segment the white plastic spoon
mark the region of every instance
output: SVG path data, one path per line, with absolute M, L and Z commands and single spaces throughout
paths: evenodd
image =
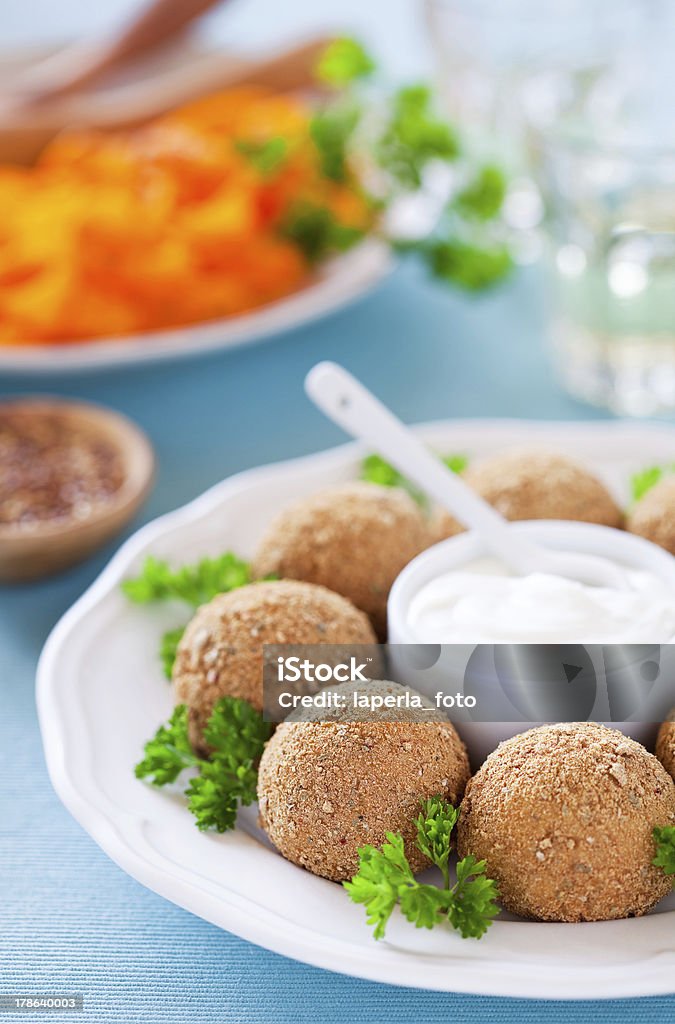
M 520 576 L 535 572 L 545 572 L 575 579 L 594 585 L 627 588 L 628 580 L 620 568 L 604 558 L 583 554 L 560 553 L 543 548 L 511 530 L 509 522 L 465 484 L 460 476 L 452 472 L 416 438 L 414 434 L 362 384 L 340 365 L 326 361 L 316 365 L 306 376 L 305 389 L 310 398 L 325 415 L 353 437 L 364 441 L 468 528 L 480 534 L 487 548 Z

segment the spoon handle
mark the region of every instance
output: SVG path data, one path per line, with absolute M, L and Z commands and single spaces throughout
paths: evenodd
M 513 531 L 507 521 L 421 443 L 409 429 L 360 382 L 339 365 L 326 361 L 316 365 L 307 375 L 304 385 L 308 396 L 327 416 L 352 436 L 366 442 L 383 455 L 400 471 L 457 518 L 464 525 L 480 534 L 485 545 L 495 555 L 519 574 L 524 575 L 534 572 L 549 572 L 599 585 L 628 588 L 626 573 L 618 566 L 596 555 L 555 552 L 539 546 Z
M 421 443 L 403 423 L 366 388 L 345 369 L 327 360 L 316 365 L 306 376 L 305 387 L 308 396 L 327 416 L 352 436 L 366 442 L 452 514 L 465 526 L 479 532 L 493 553 L 519 572 L 524 574 L 541 567 L 546 554 L 520 537 L 516 537 L 505 519 L 465 484 L 461 478 L 444 467 L 440 460 Z
M 34 66 L 14 83 L 14 88 L 34 102 L 45 102 L 79 90 L 94 83 L 103 76 L 131 59 L 135 59 L 176 37 L 193 21 L 201 17 L 220 0 L 149 0 L 116 30 L 98 43 L 90 44 L 74 43 Z

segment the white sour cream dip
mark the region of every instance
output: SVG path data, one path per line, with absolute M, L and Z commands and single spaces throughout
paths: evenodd
M 629 589 L 590 586 L 574 580 L 546 573 L 516 576 L 499 560 L 486 558 L 473 561 L 460 570 L 445 572 L 423 586 L 411 600 L 407 616 L 408 628 L 418 643 L 462 644 L 539 643 L 669 643 L 675 636 L 675 593 L 658 577 L 650 572 L 627 570 Z

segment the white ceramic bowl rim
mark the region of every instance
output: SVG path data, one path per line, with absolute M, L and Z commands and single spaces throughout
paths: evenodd
M 518 533 L 527 534 L 532 540 L 558 550 L 573 551 L 605 557 L 633 569 L 651 572 L 672 588 L 675 594 L 675 558 L 668 552 L 648 540 L 625 531 L 597 524 L 557 520 L 528 520 L 511 523 L 509 527 Z M 409 629 L 407 623 L 407 613 L 412 599 L 422 587 L 442 573 L 457 568 L 485 555 L 487 551 L 479 535 L 471 530 L 443 541 L 427 549 L 409 563 L 395 580 L 388 599 L 389 643 L 394 644 L 419 642 Z

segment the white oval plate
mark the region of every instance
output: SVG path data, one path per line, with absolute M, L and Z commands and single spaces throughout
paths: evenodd
M 350 445 L 327 452 L 242 473 L 217 485 L 192 503 L 149 524 L 126 542 L 96 582 L 58 623 L 47 642 L 38 669 L 37 700 L 46 758 L 53 785 L 68 809 L 116 863 L 147 887 L 205 919 L 262 946 L 313 965 L 379 981 L 441 990 L 507 996 L 558 998 L 628 997 L 672 993 L 675 979 L 675 897 L 668 897 L 650 916 L 626 921 L 575 925 L 536 923 L 503 916 L 481 941 L 464 940 L 447 930 L 417 931 L 395 915 L 382 942 L 373 941 L 362 908 L 351 904 L 340 887 L 291 865 L 274 852 L 256 826 L 255 808 L 246 809 L 235 832 L 221 836 L 199 833 L 179 796 L 171 796 L 134 779 L 133 768 L 144 742 L 170 713 L 173 697 L 157 661 L 159 633 L 186 620 L 185 609 L 174 607 L 140 608 L 131 606 L 120 593 L 119 581 L 137 571 L 148 552 L 178 564 L 229 549 L 249 557 L 264 526 L 282 503 L 355 475 L 362 450 Z M 437 450 L 482 455 L 513 444 L 538 442 L 581 457 L 597 469 L 624 500 L 629 473 L 650 463 L 674 461 L 675 429 L 646 424 L 559 424 L 512 421 L 466 421 L 434 424 L 422 428 L 423 435 Z
M 104 338 L 81 342 L 37 345 L 0 345 L 0 372 L 40 375 L 47 375 L 142 364 L 232 348 L 260 341 L 319 319 L 352 303 L 375 287 L 392 269 L 394 262 L 388 247 L 378 239 L 368 239 L 349 252 L 326 262 L 311 283 L 289 296 L 247 314 L 173 329 L 115 338 Z

